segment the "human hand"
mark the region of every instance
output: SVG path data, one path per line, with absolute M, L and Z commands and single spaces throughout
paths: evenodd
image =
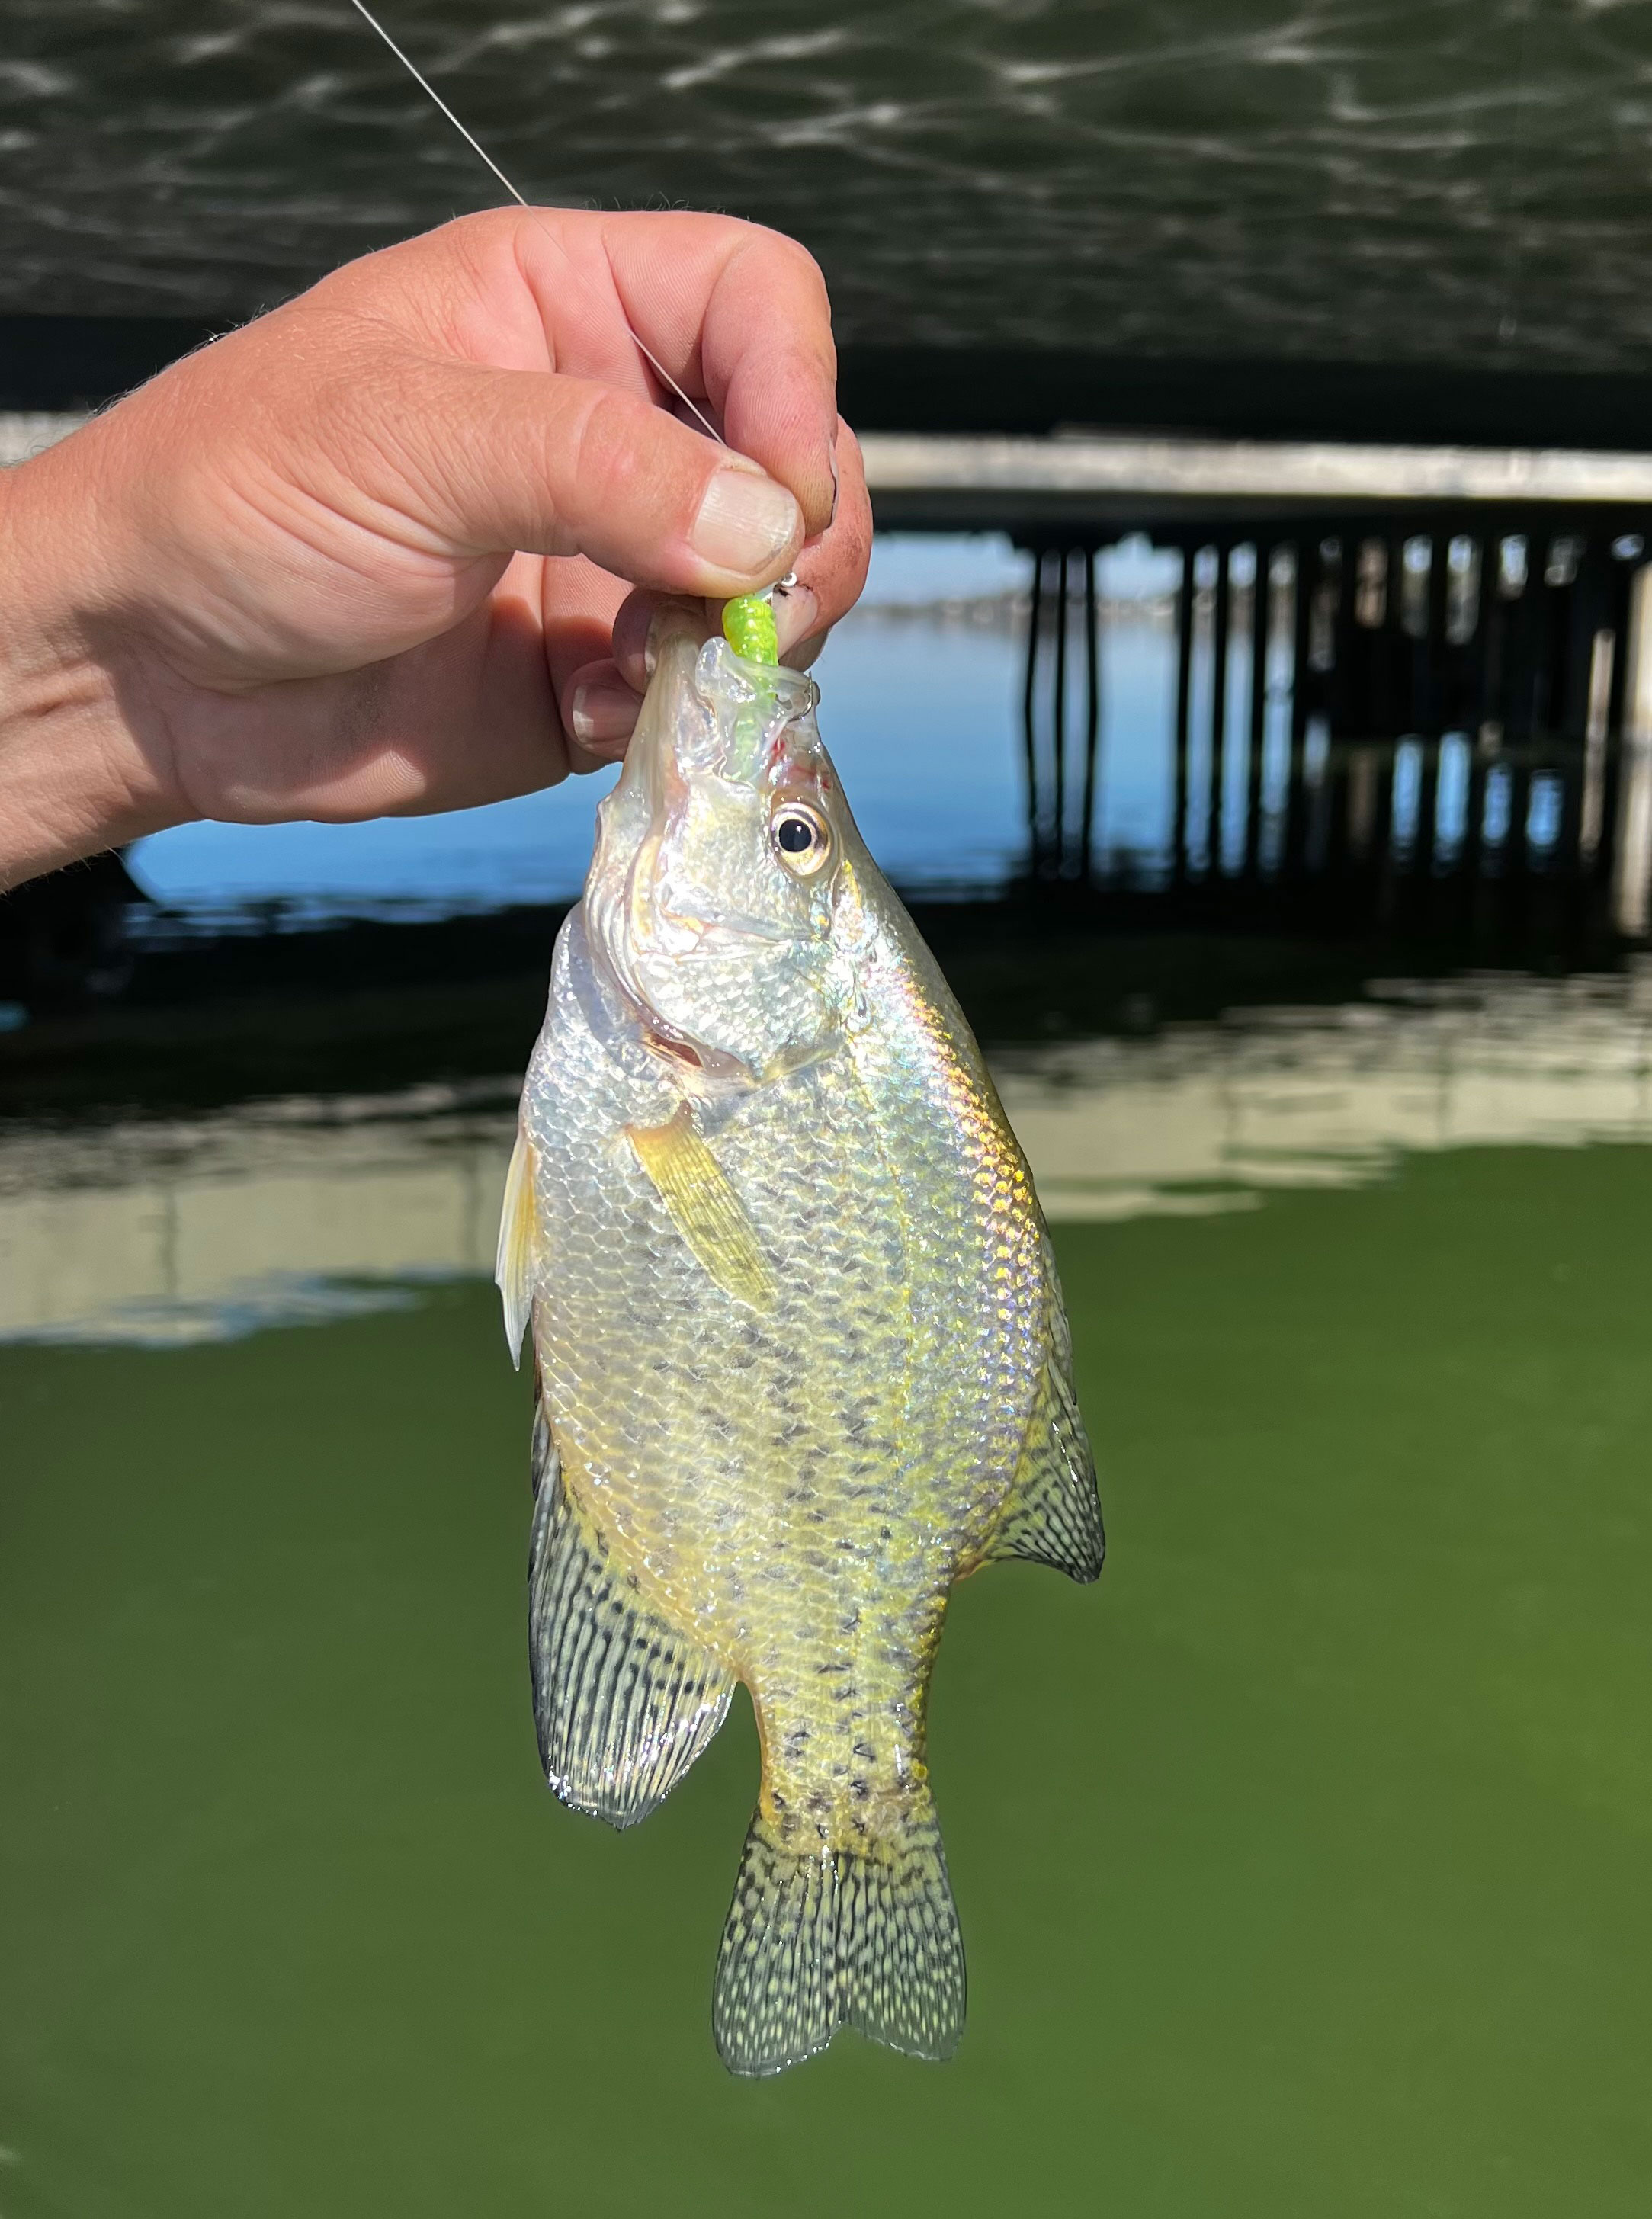
M 543 786 L 620 753 L 637 712 L 650 607 L 661 592 L 720 600 L 798 574 L 776 610 L 787 659 L 802 659 L 860 591 L 871 526 L 857 446 L 835 412 L 829 305 L 817 270 L 804 251 L 774 233 L 717 216 L 504 211 L 470 218 L 345 267 L 298 299 L 177 364 L 0 484 L 0 883 L 191 817 L 335 820 L 469 806 Z M 632 329 L 724 430 L 724 450 L 661 405 Z

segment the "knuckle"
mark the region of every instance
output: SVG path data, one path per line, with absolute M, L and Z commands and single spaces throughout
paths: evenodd
M 588 391 L 582 399 L 569 444 L 571 470 L 568 491 L 572 520 L 583 524 L 630 492 L 643 467 L 647 435 L 661 413 L 638 397 L 608 386 Z
M 827 299 L 828 290 L 824 274 L 815 255 L 800 242 L 779 233 L 783 239 L 788 258 L 798 274 L 823 301 Z
M 488 295 L 500 282 L 509 283 L 520 270 L 524 228 L 528 221 L 521 210 L 512 208 L 478 211 L 455 219 L 429 234 L 422 243 L 438 250 L 440 261 L 448 266 L 459 293 Z
M 792 235 L 772 227 L 737 219 L 721 219 L 736 237 L 736 250 L 755 251 L 773 270 L 777 267 L 824 301 L 827 295 L 826 280 L 815 255 Z
M 810 251 L 792 235 L 773 228 L 764 227 L 761 235 L 773 253 L 796 272 L 823 285 L 824 282 L 817 262 Z
M 501 249 L 508 250 L 531 220 L 524 210 L 513 206 L 475 211 L 455 218 L 426 235 L 432 241 L 465 254 L 488 258 Z

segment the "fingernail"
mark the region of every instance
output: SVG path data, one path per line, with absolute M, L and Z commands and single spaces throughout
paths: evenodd
M 802 519 L 794 499 L 786 488 L 755 469 L 724 467 L 711 480 L 691 531 L 691 545 L 702 560 L 721 570 L 754 577 L 773 569 L 777 559 L 802 537 Z
M 841 482 L 834 438 L 829 441 L 827 449 L 829 463 L 834 489 L 829 527 L 835 522 L 841 494 Z
M 641 705 L 637 697 L 627 686 L 614 681 L 590 681 L 576 686 L 569 700 L 568 718 L 573 737 L 583 747 L 608 744 L 628 737 L 635 727 Z
M 795 585 L 774 595 L 774 610 L 779 651 L 783 654 L 799 641 L 804 639 L 817 627 L 819 612 L 817 596 L 805 586 Z

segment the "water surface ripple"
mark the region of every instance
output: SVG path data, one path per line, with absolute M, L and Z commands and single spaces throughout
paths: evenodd
M 553 202 L 721 208 L 792 230 L 820 256 L 851 342 L 1091 347 L 1118 352 L 1633 369 L 1652 363 L 1652 310 L 1643 277 L 1651 232 L 1652 9 L 1602 0 L 1444 0 L 1376 6 L 1350 0 L 909 0 L 899 5 L 731 5 L 731 0 L 585 0 L 519 15 L 438 0 L 394 0 L 392 27 L 525 190 Z M 340 0 L 14 0 L 0 71 L 0 309 L 237 316 L 289 293 L 339 259 L 490 199 L 488 177 Z

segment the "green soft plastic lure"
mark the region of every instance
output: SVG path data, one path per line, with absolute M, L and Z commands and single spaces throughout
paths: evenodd
M 737 656 L 748 662 L 778 667 L 779 656 L 776 623 L 769 593 L 756 593 L 730 600 L 724 605 L 722 621 L 723 634 Z

